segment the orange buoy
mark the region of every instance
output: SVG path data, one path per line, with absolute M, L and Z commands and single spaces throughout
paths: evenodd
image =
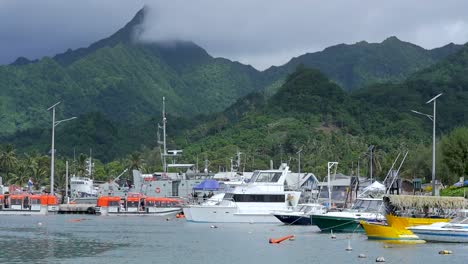
M 184 214 L 176 214 L 176 218 L 184 218 L 185 217 Z
M 274 239 L 270 238 L 269 241 L 269 243 L 280 243 L 285 240 L 289 239 L 294 238 L 294 235 L 287 235 L 289 236 L 280 237 L 282 238 Z

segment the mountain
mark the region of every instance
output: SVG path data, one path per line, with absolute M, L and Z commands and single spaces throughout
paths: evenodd
M 360 161 L 362 174 L 366 173 L 367 160 L 366 151 L 369 145 L 375 145 L 378 159 L 374 165 L 378 167 L 375 175 L 382 178 L 399 152 L 409 150 L 409 154 L 401 173 L 403 177 L 415 178 L 419 177 L 424 178 L 430 175 L 430 165 L 426 164 L 430 159 L 432 139 L 432 122 L 426 118 L 410 113 L 412 109 L 432 114 L 432 104 L 425 104 L 428 100 L 439 93 L 444 93 L 437 101 L 437 136 L 441 137 L 458 127 L 468 126 L 468 43 L 455 53 L 427 68 L 411 74 L 404 82 L 375 84 L 349 93 L 345 91 L 319 71 L 301 65 L 285 79 L 285 83 L 278 89 L 277 93 L 270 97 L 257 93 L 252 94 L 221 113 L 212 116 L 210 120 L 182 133 L 178 139 L 178 144 L 182 145 L 189 160 L 193 160 L 195 156 L 207 156 L 213 165 L 223 167 L 225 163 L 226 155 L 231 155 L 239 149 L 243 151 L 246 170 L 262 167 L 268 167 L 270 158 L 276 163 L 288 161 L 292 168 L 297 170 L 297 152 L 301 150 L 302 171 L 311 171 L 319 175 L 326 175 L 326 162 L 331 161 L 340 161 L 340 171 L 352 173 L 351 169 Z M 445 182 L 452 182 L 458 180 L 457 176 L 449 171 L 444 163 L 437 164 L 437 176 Z
M 127 25 L 108 38 L 99 41 L 86 48 L 79 49 L 36 61 L 30 61 L 20 57 L 14 64 L 0 67 L 0 108 L 2 112 L 0 127 L 0 135 L 9 135 L 28 128 L 45 127 L 50 123 L 50 114 L 44 109 L 58 101 L 64 102 L 58 110 L 58 118 L 81 115 L 92 112 L 102 113 L 104 118 L 114 122 L 119 122 L 135 125 L 142 124 L 161 112 L 162 96 L 166 97 L 168 111 L 177 116 L 189 116 L 223 110 L 241 97 L 253 91 L 260 90 L 264 85 L 261 73 L 250 66 L 220 58 L 214 58 L 200 47 L 191 42 L 177 42 L 161 44 L 151 43 L 141 43 L 136 41 L 146 10 L 142 9 Z
M 289 117 L 270 115 L 279 119 L 279 126 L 293 129 L 301 134 L 301 125 L 317 127 L 322 131 L 346 130 L 350 135 L 372 130 L 371 124 L 351 116 L 367 114 L 357 106 L 360 102 L 359 95 L 371 102 L 381 100 L 377 96 L 394 88 L 379 82 L 391 80 L 399 81 L 419 69 L 427 67 L 457 51 L 461 47 L 453 44 L 429 51 L 392 37 L 379 44 L 362 42 L 352 45 L 337 45 L 318 52 L 301 56 L 280 67 L 273 67 L 263 72 L 258 71 L 252 67 L 222 58 L 215 58 L 191 41 L 180 41 L 168 43 L 143 43 L 138 41 L 146 11 L 142 8 L 132 20 L 114 34 L 89 46 L 33 61 L 20 57 L 10 65 L 0 66 L 0 143 L 12 143 L 22 151 L 37 150 L 43 153 L 49 152 L 51 113 L 45 109 L 59 100 L 63 103 L 57 108 L 57 120 L 78 115 L 78 120 L 57 126 L 56 140 L 61 147 L 61 155 L 71 155 L 74 149 L 87 154 L 89 148 L 95 149 L 94 155 L 106 162 L 123 156 L 144 146 L 153 148 L 160 115 L 162 98 L 166 98 L 168 118 L 172 135 L 187 135 L 186 142 L 193 143 L 223 131 L 243 120 L 246 115 L 252 118 L 246 127 L 253 128 L 262 125 L 255 117 L 260 113 L 270 114 L 275 111 L 292 114 L 300 119 L 312 111 L 324 111 L 328 114 L 311 115 L 307 120 L 296 123 Z M 293 73 L 301 65 L 316 68 L 322 73 L 309 76 L 310 80 Z M 286 133 L 273 133 L 263 140 L 281 141 Z M 366 86 L 361 95 L 344 91 L 356 88 L 361 85 Z M 315 81 L 316 93 L 308 94 L 308 89 Z M 378 130 L 385 134 L 387 130 L 379 123 Z M 343 100 L 333 103 L 327 103 L 330 98 Z M 302 81 L 302 89 L 295 90 L 299 85 L 294 81 Z M 368 83 L 375 81 L 380 83 L 373 86 Z
M 330 47 L 322 51 L 313 53 L 308 53 L 293 59 L 284 65 L 267 69 L 264 73 L 272 80 L 277 80 L 282 78 L 293 71 L 298 65 L 302 64 L 308 67 L 318 69 L 345 89 L 348 90 L 353 90 L 376 82 L 401 81 L 415 72 L 435 63 L 446 56 L 455 52 L 462 47 L 452 43 L 443 47 L 431 50 L 427 50 L 413 44 L 401 41 L 395 37 L 389 37 L 381 43 L 368 43 L 363 41 L 350 45 L 342 44 Z

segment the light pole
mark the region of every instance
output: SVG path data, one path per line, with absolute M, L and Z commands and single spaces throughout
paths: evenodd
M 328 195 L 329 199 L 328 208 L 331 208 L 332 203 L 330 202 L 332 201 L 331 194 L 332 194 L 331 187 L 330 170 L 334 165 L 338 165 L 338 162 L 328 162 L 328 191 Z M 336 173 L 336 167 L 335 169 L 335 175 Z
M 68 120 L 76 119 L 76 117 L 69 118 L 63 120 L 55 121 L 55 107 L 61 103 L 62 102 L 57 102 L 57 103 L 53 105 L 47 109 L 48 111 L 52 110 L 52 129 L 51 158 L 51 165 L 50 190 L 50 194 L 54 196 L 54 164 L 55 148 L 54 144 L 55 134 L 55 126 L 63 122 L 70 121 Z
M 414 110 L 410 110 L 414 113 L 428 117 L 429 119 L 433 121 L 433 140 L 432 161 L 432 196 L 435 196 L 435 183 L 436 167 L 435 163 L 436 155 L 436 99 L 442 95 L 442 93 L 440 93 L 425 103 L 428 104 L 432 102 L 433 102 L 433 115 L 425 114 Z
M 298 156 L 298 174 L 297 185 L 297 189 L 301 188 L 300 187 L 300 181 L 301 165 L 301 153 L 303 149 L 301 147 L 300 150 L 297 152 Z

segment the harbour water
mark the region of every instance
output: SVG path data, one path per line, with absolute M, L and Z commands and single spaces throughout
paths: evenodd
M 218 263 L 222 264 L 239 263 L 373 263 L 378 256 L 383 256 L 387 263 L 467 263 L 468 257 L 468 244 L 454 244 L 430 243 L 418 245 L 386 245 L 382 243 L 368 240 L 364 234 L 336 234 L 337 239 L 331 239 L 329 234 L 318 233 L 315 226 L 292 226 L 264 224 L 217 224 L 215 229 L 212 224 L 189 223 L 182 219 L 159 217 L 112 217 L 76 215 L 51 215 L 47 216 L 0 216 L 0 263 L 166 263 Z M 296 236 L 294 241 L 287 240 L 280 244 L 268 244 L 269 238 L 277 238 L 292 234 Z M 449 249 L 454 253 L 450 255 L 438 255 L 439 250 Z M 350 239 L 353 251 L 345 251 Z M 368 258 L 358 258 L 358 254 L 365 254 Z

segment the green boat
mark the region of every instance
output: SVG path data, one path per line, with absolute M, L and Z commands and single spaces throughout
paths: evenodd
M 382 199 L 361 198 L 355 201 L 357 202 L 351 209 L 339 212 L 329 212 L 322 214 L 311 215 L 311 223 L 319 227 L 322 232 L 329 232 L 332 230 L 335 232 L 364 232 L 359 222 L 360 220 L 371 221 L 381 221 L 385 220 L 384 215 L 379 212 L 382 204 Z

